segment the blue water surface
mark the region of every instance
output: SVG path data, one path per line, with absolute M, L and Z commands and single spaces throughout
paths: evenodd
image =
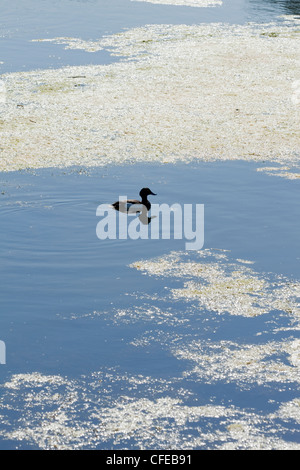
M 78 326 L 67 322 L 62 318 L 125 307 L 133 301 L 124 295 L 155 288 L 156 280 L 147 279 L 128 265 L 138 260 L 145 260 L 168 254 L 172 251 L 185 251 L 186 239 L 174 240 L 172 231 L 170 240 L 157 239 L 120 240 L 116 239 L 98 240 L 95 227 L 101 218 L 95 216 L 98 205 L 111 203 L 123 195 L 137 197 L 141 186 L 149 186 L 157 195 L 151 199 L 160 204 L 205 204 L 205 247 L 230 250 L 232 257 L 255 261 L 255 271 L 281 274 L 295 279 L 299 278 L 299 250 L 298 183 L 257 173 L 255 164 L 230 162 L 226 163 L 203 163 L 187 165 L 137 165 L 84 170 L 78 169 L 61 170 L 55 169 L 10 173 L 0 178 L 2 192 L 0 211 L 2 226 L 0 238 L 1 262 L 0 271 L 1 299 L 1 333 L 7 344 L 7 368 L 1 368 L 0 373 L 40 369 L 48 373 L 80 373 L 98 366 L 98 356 L 102 341 L 101 324 L 94 330 L 92 323 L 84 334 Z M 71 359 L 81 341 L 85 346 L 80 361 Z M 115 353 L 117 362 L 120 358 L 119 352 L 114 347 L 110 352 L 112 358 Z M 113 335 L 122 338 L 123 333 L 117 330 Z M 95 344 L 91 346 L 90 335 L 95 336 Z
M 116 201 L 121 194 L 136 198 L 141 187 L 150 187 L 157 195 L 150 200 L 158 203 L 205 204 L 204 249 L 228 250 L 232 258 L 253 261 L 257 273 L 285 276 L 292 281 L 299 279 L 299 228 L 299 181 L 270 176 L 256 169 L 263 164 L 236 161 L 186 164 L 110 166 L 101 168 L 77 168 L 32 170 L 0 174 L 0 290 L 0 339 L 6 343 L 6 365 L 0 365 L 0 384 L 5 383 L 12 375 L 38 372 L 76 378 L 104 369 L 117 368 L 124 374 L 137 374 L 167 380 L 180 376 L 181 382 L 191 391 L 190 405 L 211 402 L 236 405 L 265 413 L 272 411 L 272 404 L 297 398 L 297 387 L 287 383 L 247 390 L 232 384 L 203 385 L 191 380 L 184 381 L 185 361 L 178 361 L 160 339 L 172 335 L 211 341 L 231 340 L 242 343 L 257 343 L 263 330 L 265 340 L 273 340 L 273 333 L 268 332 L 270 322 L 278 325 L 278 329 L 289 324 L 288 319 L 276 311 L 269 315 L 251 319 L 241 317 L 219 316 L 210 312 L 194 310 L 193 324 L 186 328 L 140 321 L 116 322 L 111 320 L 115 312 L 144 306 L 144 295 L 149 299 L 159 293 L 163 296 L 166 281 L 169 287 L 177 285 L 175 280 L 164 281 L 144 275 L 128 265 L 138 260 L 146 260 L 185 250 L 185 240 L 109 240 L 99 240 L 96 235 L 96 207 Z M 125 0 L 62 1 L 38 0 L 2 0 L 0 26 L 0 73 L 70 65 L 103 64 L 116 60 L 105 51 L 93 54 L 82 51 L 66 50 L 59 44 L 30 42 L 37 38 L 71 37 L 94 40 L 108 34 L 151 23 L 191 24 L 217 21 L 234 23 L 278 21 L 281 14 L 299 14 L 299 2 L 243 0 L 224 0 L 223 7 L 209 8 L 177 7 Z M 151 334 L 154 340 L 137 353 L 131 342 L 142 336 Z M 183 323 L 188 310 L 183 300 L 166 307 L 175 313 L 181 312 Z M 16 448 L 20 441 L 2 439 L 0 449 Z M 20 413 L 12 407 L 9 420 L 17 429 Z M 112 400 L 125 393 L 117 383 L 111 396 Z M 22 448 L 40 448 L 28 438 L 21 443 Z M 293 429 L 287 439 L 300 442 Z M 139 447 L 134 438 L 125 445 L 135 448 Z M 174 382 L 172 392 L 175 397 L 181 392 Z M 208 425 L 208 432 L 214 432 L 214 421 Z M 150 397 L 151 392 L 143 389 L 143 397 Z M 4 419 L 0 431 L 8 426 Z M 22 395 L 17 400 L 22 410 Z
M 245 23 L 250 21 L 261 22 L 280 21 L 279 16 L 283 14 L 300 14 L 299 2 L 294 2 L 283 0 L 224 0 L 223 5 L 211 8 L 195 8 L 180 6 L 160 5 L 143 2 L 133 2 L 129 0 L 26 0 L 21 2 L 17 0 L 1 0 L 0 32 L 0 63 L 0 73 L 47 68 L 56 68 L 69 65 L 80 65 L 108 63 L 117 59 L 111 57 L 107 51 L 100 51 L 93 54 L 78 50 L 65 50 L 63 46 L 50 43 L 42 43 L 32 42 L 33 39 L 42 39 L 60 37 L 67 37 L 80 38 L 86 40 L 97 40 L 105 35 L 119 32 L 125 29 L 143 26 L 147 24 L 197 24 L 205 22 Z

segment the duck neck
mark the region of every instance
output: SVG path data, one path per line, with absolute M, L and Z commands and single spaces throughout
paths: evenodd
M 147 196 L 142 196 L 142 201 L 141 201 L 143 205 L 148 209 L 146 210 L 149 210 L 151 206 L 149 200 L 148 202 Z

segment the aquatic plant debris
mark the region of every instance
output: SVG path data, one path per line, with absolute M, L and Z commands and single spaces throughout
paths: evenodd
M 257 168 L 257 171 L 264 172 L 269 175 L 274 176 L 278 176 L 287 179 L 292 180 L 296 180 L 300 178 L 300 173 L 295 170 L 299 171 L 299 167 L 293 168 L 291 168 L 286 166 L 282 166 L 280 167 L 265 167 Z
M 197 259 L 190 260 L 185 252 L 181 253 L 175 252 L 158 259 L 137 261 L 129 266 L 139 270 L 147 275 L 165 278 L 174 278 L 182 282 L 175 288 L 166 288 L 166 296 L 169 292 L 169 298 L 186 300 L 198 303 L 198 308 L 216 312 L 218 314 L 227 314 L 246 317 L 254 317 L 278 310 L 285 312 L 292 317 L 294 322 L 300 323 L 300 282 L 287 279 L 281 276 L 272 277 L 257 273 L 251 266 L 251 261 L 238 259 L 232 261 L 226 252 L 204 249 L 197 253 Z
M 147 2 L 155 4 L 164 4 L 178 6 L 200 7 L 211 7 L 219 5 L 222 5 L 223 1 L 224 0 L 130 0 L 132 1 Z
M 269 449 L 300 450 L 300 444 L 283 438 L 286 433 L 290 433 L 291 440 L 299 422 L 299 400 L 291 400 L 276 407 L 269 413 L 256 412 L 252 409 L 246 410 L 230 403 L 226 406 L 214 404 L 212 398 L 209 404 L 203 405 L 196 402 L 192 406 L 189 401 L 191 393 L 183 389 L 180 378 L 175 379 L 180 397 L 173 398 L 174 384 L 169 382 L 144 376 L 123 375 L 116 369 L 108 369 L 75 379 L 69 379 L 58 376 L 45 376 L 37 373 L 17 374 L 4 384 L 0 407 L 3 423 L 0 432 L 1 437 L 19 442 L 21 446 L 23 441 L 36 448 L 47 450 L 107 449 L 163 449 L 168 448 L 185 450 L 206 448 L 215 449 Z M 120 389 L 126 392 L 120 396 Z
M 279 331 L 289 331 L 297 335 L 300 328 L 300 282 L 268 274 L 259 274 L 250 266 L 250 261 L 241 259 L 233 260 L 228 252 L 220 250 L 206 249 L 197 254 L 198 260 L 191 261 L 186 253 L 175 252 L 161 258 L 135 262 L 130 266 L 147 275 L 165 279 L 164 290 L 168 302 L 183 299 L 192 304 L 192 308 L 184 310 L 185 322 L 181 322 L 181 328 L 190 328 L 195 322 L 195 315 L 206 317 L 213 314 L 238 316 L 248 318 L 276 314 L 276 320 L 269 321 L 268 330 L 272 337 L 271 323 L 273 323 L 273 333 L 277 336 Z M 182 360 L 188 360 L 194 365 L 183 374 L 188 377 L 192 377 L 211 382 L 216 381 L 235 382 L 239 384 L 240 389 L 248 388 L 252 382 L 264 386 L 268 383 L 300 383 L 300 339 L 292 335 L 288 340 L 284 337 L 282 341 L 268 339 L 258 344 L 239 344 L 234 341 L 222 340 L 218 342 L 211 339 L 184 341 L 177 337 L 171 348 L 175 356 Z M 160 316 L 156 311 L 152 308 L 139 309 L 136 316 L 151 315 L 152 321 L 156 318 L 175 326 L 176 314 L 179 325 L 178 314 L 169 310 L 167 315 L 162 307 Z M 185 286 L 173 288 L 170 279 L 178 285 L 178 280 Z M 279 326 L 278 318 L 284 318 L 287 324 Z M 257 336 L 267 335 L 265 330 L 257 330 Z M 146 338 L 136 343 L 137 347 L 145 342 Z M 288 363 L 283 359 L 289 357 Z M 181 340 L 185 345 L 180 346 Z M 264 329 L 266 324 L 262 323 Z
M 286 164 L 299 161 L 299 106 L 293 98 L 294 92 L 293 84 L 299 80 L 299 19 L 285 16 L 280 24 L 265 24 L 229 25 L 225 24 L 177 25 L 151 25 L 122 32 L 91 42 L 75 38 L 51 38 L 46 40 L 63 43 L 64 47 L 79 48 L 90 52 L 105 49 L 118 58 L 118 62 L 108 65 L 71 67 L 55 70 L 43 70 L 2 75 L 6 88 L 6 101 L 0 105 L 0 171 L 10 171 L 25 168 L 79 166 L 103 166 L 111 163 L 150 162 L 172 163 L 177 161 L 206 160 L 253 160 Z
M 37 372 L 13 374 L 1 385 L 0 413 L 2 421 L 0 438 L 14 442 L 22 448 L 23 443 L 40 449 L 187 449 L 248 449 L 299 450 L 300 401 L 299 397 L 300 367 L 299 309 L 300 283 L 271 273 L 258 273 L 250 259 L 233 259 L 230 252 L 222 249 L 204 249 L 197 253 L 177 252 L 155 259 L 138 261 L 129 266 L 140 274 L 158 278 L 157 291 L 132 293 L 134 300 L 126 309 L 104 312 L 93 312 L 85 317 L 94 321 L 99 315 L 111 324 L 130 328 L 130 337 L 126 337 L 128 352 L 162 351 L 178 363 L 170 370 L 158 369 L 160 373 L 128 372 L 121 359 L 118 367 L 102 366 L 99 370 L 74 378 Z M 191 297 L 182 292 L 182 286 L 192 283 L 210 288 L 210 297 L 205 293 L 202 303 L 198 294 Z M 232 322 L 222 333 L 222 318 Z M 244 328 L 233 323 L 239 318 L 245 319 Z M 232 280 L 234 292 L 227 293 L 228 284 Z M 235 286 L 235 279 L 240 279 L 243 288 Z M 67 320 L 76 321 L 82 317 L 74 315 Z M 236 298 L 236 303 L 229 300 L 229 295 Z

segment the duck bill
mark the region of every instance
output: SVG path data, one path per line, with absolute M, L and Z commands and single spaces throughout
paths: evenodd
M 156 195 L 158 194 L 154 193 L 150 190 L 150 194 L 152 195 Z

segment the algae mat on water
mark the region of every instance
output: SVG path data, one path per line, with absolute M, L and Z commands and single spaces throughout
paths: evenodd
M 236 159 L 294 162 L 299 158 L 299 104 L 297 84 L 299 77 L 299 20 L 287 16 L 281 24 L 233 26 L 221 24 L 187 26 L 151 25 L 126 31 L 91 43 L 77 38 L 55 38 L 51 40 L 71 48 L 79 48 L 90 52 L 105 49 L 119 58 L 118 62 L 108 65 L 73 67 L 11 74 L 2 76 L 5 87 L 5 99 L 0 105 L 0 171 L 8 171 L 22 168 L 79 165 L 94 166 L 125 162 L 150 161 L 173 162 L 190 160 L 196 158 L 201 160 Z
M 143 2 L 141 1 L 157 4 L 179 5 L 181 6 L 200 7 L 213 7 L 218 5 L 222 5 L 223 1 L 224 0 L 131 0 L 134 1 L 138 1 Z
M 299 439 L 300 403 L 298 394 L 300 375 L 299 336 L 299 282 L 267 273 L 257 273 L 249 260 L 234 259 L 228 251 L 207 249 L 193 255 L 179 251 L 157 259 L 135 262 L 130 266 L 145 275 L 158 278 L 157 292 L 136 292 L 132 307 L 90 313 L 85 316 L 75 315 L 65 319 L 76 323 L 82 320 L 93 322 L 94 327 L 108 323 L 131 332 L 123 338 L 126 343 L 126 356 L 135 357 L 136 365 L 130 367 L 124 356 L 117 367 L 102 366 L 99 370 L 75 378 L 36 372 L 13 374 L 3 384 L 0 411 L 3 424 L 0 435 L 3 439 L 42 449 L 220 449 L 275 449 L 295 450 L 300 448 Z M 199 293 L 188 295 L 180 289 L 184 283 L 189 290 L 191 280 L 198 285 Z M 233 294 L 227 293 L 228 282 L 232 277 L 241 281 Z M 137 364 L 145 351 L 152 353 L 139 371 Z M 170 360 L 176 360 L 176 367 L 166 367 Z M 204 286 L 211 288 L 209 295 L 203 290 Z

